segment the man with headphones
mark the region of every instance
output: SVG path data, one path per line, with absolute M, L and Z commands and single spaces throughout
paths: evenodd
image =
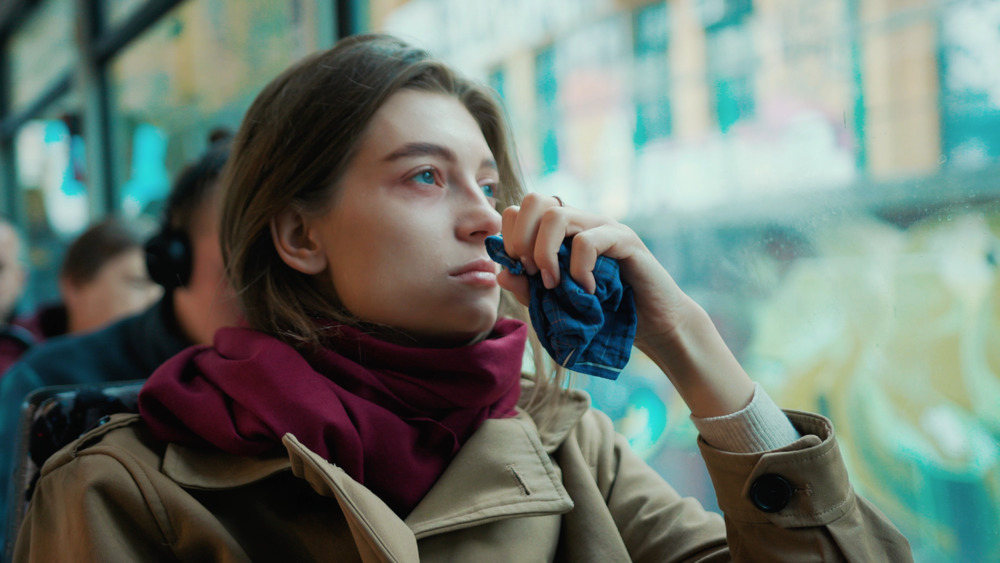
M 192 344 L 211 344 L 215 330 L 223 326 L 237 324 L 240 319 L 239 310 L 225 277 L 218 237 L 218 179 L 229 153 L 229 137 L 213 135 L 212 145 L 200 159 L 187 167 L 177 178 L 166 204 L 165 217 L 161 230 L 145 244 L 148 268 L 151 278 L 165 288 L 164 297 L 145 311 L 98 331 L 76 337 L 60 337 L 33 348 L 0 379 L 0 473 L 0 515 L 5 519 L 9 482 L 19 460 L 13 459 L 22 402 L 31 391 L 41 386 L 146 379 L 161 363 Z M 0 526 L 1 535 L 7 526 Z

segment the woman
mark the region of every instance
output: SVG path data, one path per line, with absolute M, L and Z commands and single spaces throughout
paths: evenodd
M 839 558 L 903 561 L 910 556 L 906 542 L 883 516 L 850 489 L 829 424 L 819 416 L 791 413 L 795 428 L 740 368 L 701 308 L 684 295 L 631 230 L 606 218 L 571 209 L 552 196 L 521 195 L 501 111 L 487 93 L 417 50 L 386 36 L 353 37 L 290 68 L 262 91 L 244 119 L 227 166 L 221 235 L 227 266 L 250 328 L 220 329 L 213 347 L 192 347 L 164 364 L 142 389 L 139 416 L 117 416 L 48 461 L 17 543 L 17 559 L 184 560 L 353 560 L 626 561 Z M 692 408 L 727 522 L 680 497 L 634 454 L 581 393 L 562 391 L 541 365 L 532 379 L 519 375 L 528 330 L 524 323 L 499 314 L 502 287 L 527 304 L 530 285 L 523 276 L 496 272 L 483 241 L 499 231 L 507 253 L 551 288 L 567 275 L 592 292 L 597 282 L 591 274 L 598 254 L 617 260 L 639 311 L 635 345 L 656 360 Z M 572 261 L 568 271 L 556 267 L 556 249 L 572 236 Z

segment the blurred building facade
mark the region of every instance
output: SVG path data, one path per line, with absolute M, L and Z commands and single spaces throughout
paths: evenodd
M 349 32 L 387 31 L 409 39 L 496 89 L 506 104 L 529 190 L 557 194 L 573 205 L 613 215 L 633 226 L 687 292 L 704 305 L 746 367 L 783 406 L 819 411 L 834 420 L 855 483 L 911 538 L 918 561 L 1000 561 L 1000 282 L 1000 0 L 296 0 L 13 0 L 0 9 L 0 211 L 15 218 L 32 240 L 32 266 L 44 275 L 65 239 L 105 212 L 152 218 L 179 166 L 203 149 L 210 129 L 236 126 L 258 89 L 291 62 Z M 578 379 L 642 455 L 678 489 L 716 508 L 684 405 L 652 364 L 638 353 L 617 383 Z M 45 299 L 44 276 L 34 297 Z

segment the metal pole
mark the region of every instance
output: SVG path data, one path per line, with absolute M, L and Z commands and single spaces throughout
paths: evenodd
M 4 134 L 0 131 L 0 191 L 4 195 L 0 200 L 0 214 L 8 218 L 19 227 L 23 229 L 23 213 L 21 208 L 20 191 L 17 181 L 13 140 L 13 135 Z M 10 106 L 10 96 L 11 84 L 9 74 L 9 60 L 8 56 L 9 36 L 3 34 L 0 38 L 0 119 L 8 114 Z
M 78 67 L 78 80 L 83 107 L 83 135 L 85 143 L 88 175 L 87 181 L 90 216 L 95 219 L 115 211 L 117 204 L 117 184 L 111 156 L 115 150 L 110 133 L 110 107 L 106 68 L 99 59 L 96 47 L 103 30 L 103 16 L 98 0 L 76 0 L 77 15 L 79 19 L 77 43 L 80 60 Z
M 359 32 L 357 28 L 355 0 L 335 0 L 336 4 L 336 35 L 337 39 L 349 36 Z

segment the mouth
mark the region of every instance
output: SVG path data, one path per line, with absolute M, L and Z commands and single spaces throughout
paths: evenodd
M 456 269 L 448 273 L 450 277 L 464 283 L 480 286 L 492 287 L 497 284 L 496 279 L 498 265 L 489 259 L 478 259 L 463 265 Z

